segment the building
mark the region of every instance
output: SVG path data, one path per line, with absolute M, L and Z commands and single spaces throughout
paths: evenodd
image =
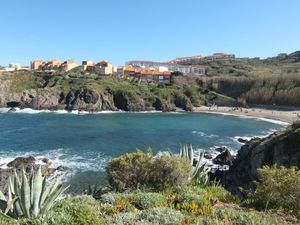
M 44 63 L 44 61 L 42 60 L 35 60 L 31 61 L 31 69 L 34 70 L 39 70 Z
M 114 69 L 113 70 L 113 65 L 109 62 L 105 60 L 101 60 L 103 61 L 96 63 L 98 64 L 87 66 L 87 70 L 96 74 L 103 75 L 113 75 Z
M 171 73 L 170 71 L 166 71 L 162 72 L 157 70 L 141 70 L 137 77 L 135 78 L 139 78 L 141 81 L 142 82 L 146 83 L 149 82 L 153 82 L 163 84 L 170 84 L 171 80 Z
M 144 83 L 155 82 L 155 83 L 170 84 L 171 80 L 172 73 L 169 71 L 150 70 L 140 69 L 134 68 L 134 67 L 130 65 L 125 65 L 127 66 L 119 66 L 117 70 L 117 73 L 118 77 L 126 78 L 131 79 L 137 79 Z
M 84 60 L 86 61 L 82 61 L 83 70 L 88 70 L 86 69 L 90 66 L 93 66 L 93 62 L 90 60 Z
M 21 65 L 15 63 L 11 63 L 10 65 L 9 63 L 9 68 L 10 68 L 15 71 L 20 70 L 22 68 Z
M 46 61 L 42 60 L 35 60 L 31 61 L 31 69 L 34 70 L 55 70 L 59 69 L 61 65 L 61 61 L 59 60 L 50 60 Z
M 74 60 L 70 59 L 71 60 L 67 60 L 62 63 L 60 67 L 62 69 L 66 71 L 68 71 L 73 69 L 79 66 Z
M 176 58 L 176 59 L 171 62 L 173 62 L 177 64 L 189 64 L 202 63 L 212 61 L 219 61 L 230 60 L 235 59 L 235 55 L 233 54 L 215 53 L 213 55 L 209 56 L 194 56 L 182 57 Z
M 57 70 L 61 65 L 61 61 L 59 60 L 49 60 L 51 61 L 44 62 L 43 67 L 44 70 Z
M 170 71 L 175 72 L 180 72 L 184 74 L 196 73 L 201 75 L 205 74 L 205 68 L 200 66 L 193 66 L 181 65 L 174 62 L 161 62 L 145 61 L 133 60 L 135 61 L 130 61 L 126 62 L 126 65 L 130 65 L 134 67 L 149 70 L 147 69 L 154 68 L 159 71 L 159 68 L 167 68 L 169 72 Z

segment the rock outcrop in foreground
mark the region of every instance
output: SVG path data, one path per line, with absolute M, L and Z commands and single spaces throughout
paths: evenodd
M 266 166 L 270 166 L 274 165 L 288 167 L 292 167 L 292 166 L 300 168 L 300 123 L 293 125 L 285 131 L 279 131 L 265 138 L 255 138 L 246 143 L 239 151 L 236 158 L 233 162 L 233 164 L 228 171 L 216 171 L 215 175 L 228 190 L 234 193 L 241 194 L 240 187 L 244 189 L 251 189 L 255 187 L 253 181 L 258 179 L 257 169 Z

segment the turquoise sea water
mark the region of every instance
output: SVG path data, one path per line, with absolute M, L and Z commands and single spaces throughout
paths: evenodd
M 226 146 L 235 152 L 242 146 L 237 141 L 238 137 L 264 136 L 275 130 L 283 127 L 283 125 L 257 119 L 243 118 L 230 116 L 194 113 L 106 113 L 91 115 L 83 115 L 48 113 L 0 113 L 0 165 L 8 162 L 18 156 L 25 156 L 32 155 L 40 159 L 47 156 L 52 162 L 53 166 L 63 165 L 71 168 L 74 182 L 87 182 L 101 176 L 97 171 L 103 171 L 109 158 L 137 149 L 146 149 L 150 147 L 154 153 L 167 150 L 176 153 L 181 144 L 192 144 L 199 149 L 204 149 L 215 154 L 213 150 L 216 146 Z

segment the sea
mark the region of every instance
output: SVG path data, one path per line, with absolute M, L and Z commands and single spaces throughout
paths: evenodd
M 127 152 L 131 152 L 137 149 L 144 150 L 151 150 L 155 154 L 166 151 L 174 153 L 179 153 L 180 146 L 186 144 L 192 145 L 198 151 L 207 151 L 213 156 L 218 154 L 215 149 L 222 146 L 226 147 L 235 155 L 242 145 L 237 138 L 251 139 L 253 137 L 264 137 L 277 130 L 284 128 L 287 124 L 279 121 L 257 118 L 240 117 L 228 115 L 211 114 L 187 112 L 172 112 L 168 113 L 162 112 L 101 112 L 96 114 L 74 111 L 72 113 L 64 111 L 57 111 L 53 112 L 45 110 L 41 111 L 28 109 L 18 109 L 14 112 L 8 112 L 9 109 L 3 108 L 0 111 L 0 167 L 5 168 L 7 163 L 19 156 L 34 156 L 40 163 L 43 158 L 48 158 L 51 162 L 51 167 L 64 166 L 68 168 L 67 182 L 71 184 L 71 190 L 77 191 L 90 185 L 106 185 L 105 168 L 109 160 Z

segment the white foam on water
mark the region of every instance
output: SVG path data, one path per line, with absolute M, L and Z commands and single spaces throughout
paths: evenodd
M 218 112 L 214 112 L 206 111 L 204 112 L 200 112 L 198 113 L 214 114 L 228 116 L 232 116 L 248 119 L 254 119 L 263 121 L 271 123 L 278 124 L 283 126 L 287 126 L 291 124 L 290 123 L 278 120 L 261 117 L 259 117 L 244 115 L 239 115 L 231 113 Z
M 265 118 L 260 117 L 256 117 L 257 120 L 260 120 L 272 123 L 277 124 L 284 126 L 287 126 L 291 124 L 289 123 L 277 120 Z
M 194 134 L 198 135 L 202 137 L 215 138 L 220 137 L 218 135 L 212 134 L 206 134 L 205 132 L 199 131 L 192 131 L 192 134 Z
M 56 168 L 59 166 L 63 166 L 71 169 L 71 173 L 75 173 L 78 171 L 100 171 L 104 169 L 108 160 L 108 157 L 101 153 L 91 152 L 86 152 L 81 155 L 78 155 L 69 151 L 66 149 L 58 148 L 60 149 L 55 149 L 44 151 L 38 152 L 40 151 L 16 152 L 11 151 L 9 152 L 0 152 L 0 164 L 1 168 L 7 168 L 7 163 L 13 160 L 17 157 L 24 157 L 33 156 L 37 160 L 36 164 L 44 164 L 43 159 L 45 158 L 49 159 L 51 164 L 50 167 L 52 168 Z

